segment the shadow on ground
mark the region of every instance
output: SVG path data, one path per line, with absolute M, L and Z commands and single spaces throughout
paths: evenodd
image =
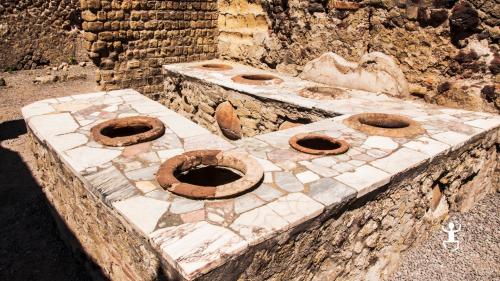
M 55 221 L 51 214 L 51 209 L 42 192 L 42 188 L 36 181 L 34 176 L 18 152 L 5 148 L 3 143 L 0 147 L 0 280 L 29 280 L 46 281 L 71 280 L 77 281 L 92 280 L 86 270 L 84 264 L 89 264 L 88 260 L 82 263 L 83 254 L 76 258 L 60 238 Z M 23 138 L 27 139 L 24 120 L 20 119 L 0 123 L 0 142 Z M 98 273 L 98 277 L 103 275 Z

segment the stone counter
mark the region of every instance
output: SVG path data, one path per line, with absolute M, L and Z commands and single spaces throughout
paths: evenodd
M 39 167 L 43 172 L 44 192 L 64 222 L 78 239 L 88 256 L 113 280 L 156 280 L 164 278 L 177 280 L 259 280 L 273 278 L 278 280 L 349 279 L 375 279 L 391 271 L 398 253 L 414 244 L 451 212 L 466 209 L 498 185 L 497 152 L 500 118 L 487 114 L 441 108 L 429 108 L 416 104 L 395 100 L 377 103 L 377 111 L 403 114 L 422 124 L 426 132 L 414 138 L 396 138 L 368 135 L 350 128 L 344 121 L 352 113 L 277 132 L 272 132 L 230 142 L 131 89 L 87 94 L 40 101 L 23 108 L 23 115 L 27 123 Z M 162 162 L 184 152 L 200 149 L 217 149 L 230 153 L 251 155 L 264 170 L 263 181 L 251 191 L 236 197 L 217 200 L 193 200 L 170 193 L 159 186 L 154 177 Z M 95 125 L 111 119 L 138 115 L 159 118 L 166 127 L 164 135 L 156 140 L 127 147 L 106 147 L 92 140 L 90 129 Z M 347 140 L 351 147 L 347 153 L 335 156 L 314 156 L 297 152 L 288 146 L 288 139 L 295 134 L 313 132 Z

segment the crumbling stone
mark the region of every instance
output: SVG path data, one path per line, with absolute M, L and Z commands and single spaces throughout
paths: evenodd
M 393 96 L 402 97 L 409 96 L 408 85 L 403 73 L 391 57 L 379 52 L 364 54 L 358 63 L 350 62 L 334 53 L 327 53 L 307 64 L 300 76 L 301 78 L 329 85 L 376 92 L 382 92 L 387 93 Z
M 462 1 L 453 7 L 451 16 L 449 20 L 450 26 L 450 30 L 452 42 L 457 45 L 459 40 L 462 40 L 468 37 L 477 32 L 477 28 L 479 23 L 479 18 L 478 13 L 470 3 Z

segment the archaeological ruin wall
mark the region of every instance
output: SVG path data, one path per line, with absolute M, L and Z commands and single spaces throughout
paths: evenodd
M 373 1 L 305 0 L 284 1 L 280 0 L 264 1 L 225 1 L 219 1 L 219 51 L 222 58 L 237 60 L 263 68 L 269 68 L 295 75 L 302 71 L 305 64 L 326 52 L 333 52 L 353 62 L 358 62 L 364 53 L 379 51 L 394 57 L 411 84 L 410 92 L 415 97 L 437 104 L 474 110 L 497 112 L 500 107 L 498 90 L 500 57 L 498 48 L 500 16 L 498 5 L 495 1 L 471 1 L 377 0 Z
M 217 20 L 217 4 L 216 0 L 189 1 L 93 1 L 81 0 L 85 46 L 91 59 L 101 70 L 98 80 L 104 89 L 134 88 L 146 93 L 161 91 L 163 78 L 161 71 L 161 65 L 179 62 L 210 59 L 216 56 Z
M 78 36 L 78 31 L 81 27 L 81 21 L 79 5 L 79 0 L 55 0 L 51 1 L 39 0 L 24 0 L 18 1 L 0 0 L 0 68 L 8 71 L 32 69 L 62 62 L 73 62 L 86 58 L 86 54 L 81 51 L 81 41 Z

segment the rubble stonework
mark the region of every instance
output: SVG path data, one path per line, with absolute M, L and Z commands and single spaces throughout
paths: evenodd
M 494 1 L 361 1 L 341 1 L 305 0 L 283 1 L 279 0 L 263 1 L 226 1 L 219 1 L 220 16 L 219 21 L 219 49 L 221 58 L 237 60 L 263 68 L 270 68 L 296 75 L 300 73 L 308 62 L 327 52 L 333 52 L 349 61 L 358 61 L 368 52 L 382 52 L 394 58 L 411 84 L 410 92 L 429 102 L 466 109 L 496 112 L 500 109 L 498 58 L 500 31 L 500 18 L 498 4 Z M 455 84 L 459 91 L 439 92 L 438 86 L 447 82 Z M 482 88 L 496 86 L 491 95 L 481 94 Z M 472 52 L 465 62 L 462 58 Z
M 82 42 L 75 30 L 81 29 L 80 7 L 80 0 L 55 0 L 51 1 L 41 0 L 22 0 L 18 1 L 0 0 L 0 69 L 14 70 L 33 69 L 38 67 L 81 59 L 86 59 L 85 55 L 80 51 Z
M 98 80 L 104 89 L 135 88 L 144 93 L 158 92 L 162 90 L 163 77 L 161 71 L 161 66 L 165 64 L 187 61 L 202 60 L 215 57 L 217 50 L 217 4 L 216 0 L 164 1 L 132 1 L 128 0 L 112 1 L 100 1 L 82 0 L 81 4 L 85 42 L 84 46 L 88 51 L 89 56 L 100 69 Z

